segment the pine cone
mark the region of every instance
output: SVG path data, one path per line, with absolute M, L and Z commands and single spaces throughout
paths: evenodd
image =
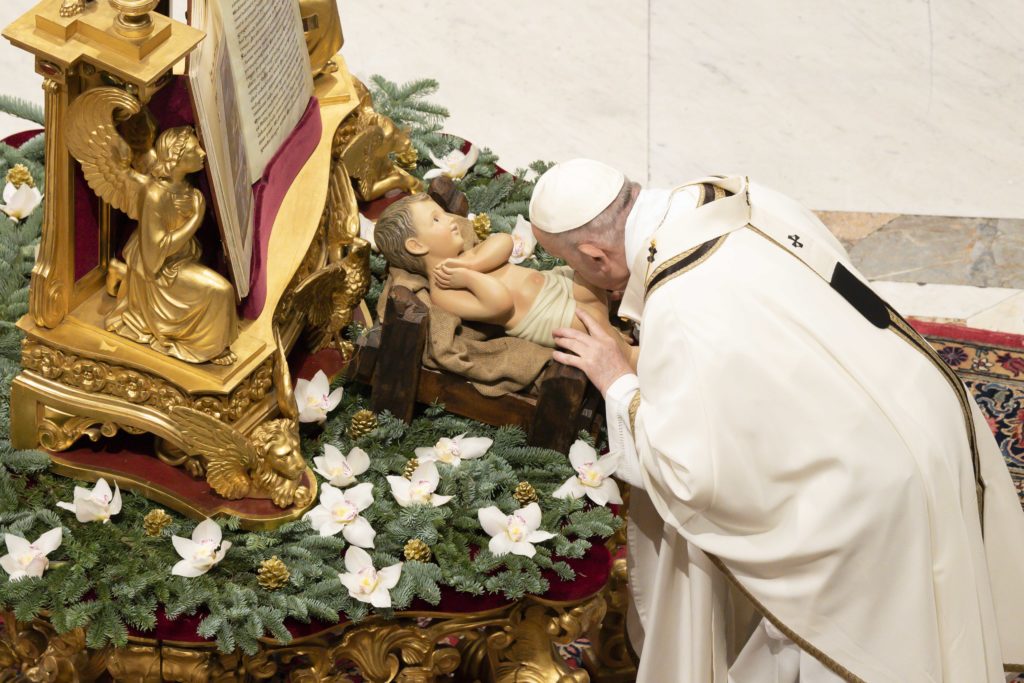
M 535 488 L 530 483 L 525 481 L 518 484 L 513 494 L 514 499 L 521 504 L 524 505 L 539 501 Z
M 22 164 L 16 164 L 6 173 L 6 181 L 16 187 L 27 185 L 30 187 L 35 187 L 35 183 L 28 168 Z
M 363 409 L 355 413 L 352 418 L 348 430 L 348 436 L 352 439 L 358 439 L 374 430 L 378 425 L 378 421 L 376 415 L 370 410 Z
M 484 213 L 480 213 L 473 218 L 472 221 L 475 233 L 478 239 L 482 241 L 486 239 L 491 233 L 491 221 L 488 214 Z
M 432 554 L 430 547 L 420 539 L 411 539 L 404 545 L 404 555 L 406 560 L 426 563 L 430 561 Z
M 411 479 L 413 473 L 419 465 L 418 458 L 414 457 L 408 460 L 403 470 L 402 476 L 407 479 Z
M 275 555 L 261 563 L 257 573 L 258 577 L 258 584 L 266 590 L 271 591 L 279 589 L 287 584 L 290 576 L 287 566 Z
M 144 530 L 147 535 L 153 537 L 159 536 L 162 532 L 164 528 L 172 522 L 172 518 L 165 510 L 157 508 L 152 510 L 145 515 L 143 522 Z
M 408 170 L 414 169 L 419 160 L 418 153 L 414 147 L 410 147 L 408 150 L 396 154 L 395 159 L 398 165 Z

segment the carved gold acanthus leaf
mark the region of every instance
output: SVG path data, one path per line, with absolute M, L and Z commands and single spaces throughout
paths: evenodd
M 228 423 L 238 421 L 251 406 L 264 398 L 272 387 L 272 360 L 268 359 L 229 395 L 191 395 L 162 379 L 147 373 L 98 360 L 94 360 L 64 352 L 36 341 L 25 339 L 22 348 L 22 365 L 24 369 L 33 371 L 50 380 L 91 393 L 95 393 L 116 397 L 141 406 L 146 406 L 166 413 L 174 406 L 181 406 L 200 411 Z

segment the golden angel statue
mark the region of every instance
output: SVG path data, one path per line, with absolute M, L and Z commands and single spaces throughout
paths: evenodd
M 187 175 L 203 170 L 206 156 L 192 127 L 169 128 L 156 138 L 154 125 L 149 127 L 150 135 L 138 135 L 139 125 L 132 126 L 131 144 L 119 133 L 118 126 L 139 121 L 141 105 L 133 96 L 115 87 L 91 89 L 74 101 L 69 110 L 66 137 L 69 151 L 81 164 L 86 181 L 98 196 L 139 223 L 123 249 L 123 260 L 111 259 L 108 274 L 108 292 L 116 297 L 116 304 L 105 320 L 106 329 L 160 352 L 191 363 L 231 364 L 236 358 L 229 348 L 239 333 L 234 288 L 228 280 L 200 262 L 201 248 L 194 236 L 202 224 L 206 209 L 204 196 L 188 182 Z

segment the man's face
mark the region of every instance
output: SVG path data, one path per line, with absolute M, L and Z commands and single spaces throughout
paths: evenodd
M 406 245 L 414 254 L 423 250 L 419 247 L 425 248 L 427 253 L 440 258 L 452 258 L 461 254 L 464 244 L 457 216 L 446 212 L 433 200 L 428 199 L 410 204 L 410 209 L 417 234 L 416 240 L 407 240 Z M 420 245 L 410 245 L 410 242 L 418 242 Z
M 552 255 L 563 260 L 584 280 L 595 286 L 609 291 L 618 292 L 624 290 L 629 278 L 629 271 L 625 256 L 624 248 L 616 248 L 584 242 L 576 246 L 554 235 L 542 231 L 533 226 L 533 232 L 540 245 Z

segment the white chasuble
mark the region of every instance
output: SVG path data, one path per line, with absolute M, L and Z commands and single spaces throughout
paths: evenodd
M 1024 593 L 1016 582 L 1024 565 L 1024 517 L 1001 455 L 976 404 L 924 343 L 865 286 L 841 246 L 811 212 L 779 194 L 735 177 L 703 180 L 703 206 L 672 213 L 636 253 L 620 314 L 640 322 L 639 376 L 621 379 L 608 393 L 610 443 L 627 454 L 620 476 L 636 486 L 631 500 L 629 550 L 634 606 L 631 635 L 641 655 L 640 683 L 739 683 L 841 680 L 886 683 L 1002 683 L 1004 667 L 1024 664 L 1024 630 L 1012 622 L 1024 613 Z

